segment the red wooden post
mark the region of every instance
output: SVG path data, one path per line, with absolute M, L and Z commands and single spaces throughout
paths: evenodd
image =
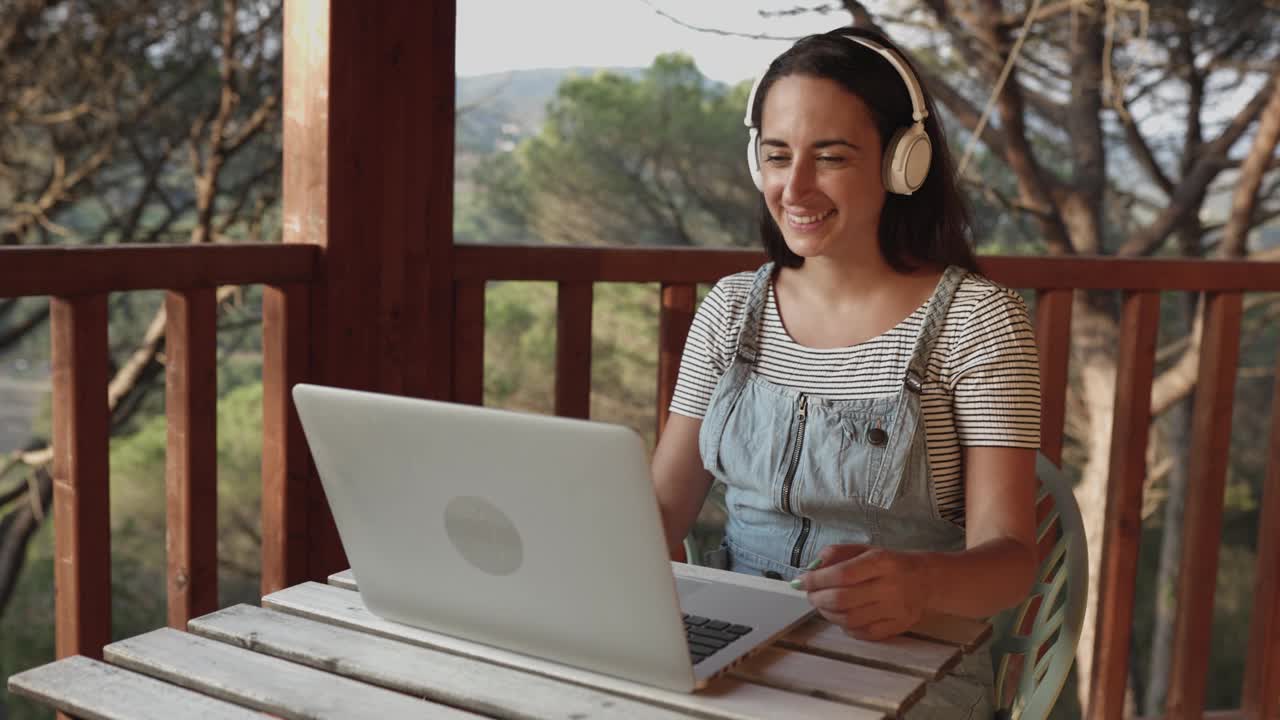
M 455 318 L 453 325 L 453 369 L 454 379 L 452 393 L 455 401 L 478 405 L 483 405 L 484 344 L 485 336 L 485 282 L 460 281 L 455 284 L 454 297 Z
M 1280 383 L 1276 383 L 1271 408 L 1271 428 L 1268 446 L 1268 460 L 1259 523 L 1253 604 L 1242 696 L 1242 713 L 1248 720 L 1271 720 L 1280 716 Z
M 311 378 L 321 384 L 374 391 L 449 399 L 452 385 L 452 220 L 455 3 L 451 0 L 381 0 L 374 12 L 364 0 L 321 0 L 285 3 L 284 92 L 284 241 L 323 246 L 322 264 L 311 296 Z M 313 477 L 306 492 L 309 577 L 321 578 L 348 565 L 320 487 Z
M 1142 487 L 1145 476 L 1145 458 L 1150 420 L 1150 402 L 1159 315 L 1159 293 L 1144 291 L 1126 296 L 1121 326 L 1103 539 L 1102 548 L 1091 548 L 1090 552 L 1101 552 L 1098 610 L 1088 717 L 1118 720 L 1122 717 L 1136 586 L 1136 574 L 1141 528 Z
M 563 282 L 558 285 L 557 306 L 557 336 L 555 402 L 555 415 L 588 419 L 590 406 L 593 287 L 591 282 Z
M 309 286 L 300 284 L 265 287 L 263 301 L 263 397 L 262 506 L 261 511 L 262 553 L 261 593 L 265 595 L 303 581 L 309 577 L 307 542 L 307 495 L 311 491 L 313 474 L 309 453 L 290 393 L 292 386 L 308 378 L 310 370 Z
M 1041 423 L 1041 448 L 1046 457 L 1061 465 L 1070 349 L 1073 291 L 1068 289 L 1039 291 L 1036 306 L 1036 336 L 1039 352 L 1042 414 Z
M 102 659 L 102 647 L 111 640 L 110 541 L 108 447 L 109 417 L 107 398 L 107 298 L 106 294 L 51 298 L 53 459 L 55 562 L 56 655 L 60 658 L 78 654 Z
M 1229 458 L 1232 409 L 1239 351 L 1242 304 L 1242 293 L 1211 293 L 1206 296 L 1204 325 L 1192 423 L 1182 560 L 1179 571 L 1179 592 L 1172 653 L 1172 665 L 1166 707 L 1166 719 L 1201 718 L 1204 706 L 1221 535 L 1225 480 Z
M 216 348 L 216 291 L 211 288 L 166 293 L 166 403 L 168 442 L 166 457 L 166 522 L 168 626 L 185 631 L 188 620 L 218 609 L 217 542 L 216 402 L 217 398 Z
M 682 355 L 695 310 L 696 298 L 696 284 L 667 284 L 661 285 L 661 306 L 659 318 L 659 349 L 657 403 L 657 434 L 660 438 L 668 417 Z

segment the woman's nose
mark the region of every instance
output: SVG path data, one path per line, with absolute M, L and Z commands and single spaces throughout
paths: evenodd
M 813 188 L 815 183 L 814 170 L 814 163 L 803 160 L 795 160 L 790 166 L 783 193 L 783 201 L 797 201 L 803 199 Z

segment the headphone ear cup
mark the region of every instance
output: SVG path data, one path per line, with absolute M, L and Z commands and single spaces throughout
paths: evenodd
M 757 190 L 763 193 L 763 179 L 759 164 L 758 145 L 758 136 L 756 128 L 752 127 L 749 130 L 749 137 L 747 145 L 747 163 L 749 172 L 752 180 Z
M 918 122 L 910 126 L 899 129 L 890 139 L 886 146 L 883 157 L 882 178 L 886 190 L 896 194 L 911 195 L 923 185 L 931 164 L 931 141 L 922 124 Z

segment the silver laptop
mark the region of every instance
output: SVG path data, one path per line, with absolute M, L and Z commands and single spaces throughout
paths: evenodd
M 615 425 L 301 384 L 293 387 L 293 396 L 343 544 L 366 607 L 386 619 L 668 689 L 692 691 L 811 615 L 813 610 L 803 595 L 672 576 L 643 440 L 631 429 Z

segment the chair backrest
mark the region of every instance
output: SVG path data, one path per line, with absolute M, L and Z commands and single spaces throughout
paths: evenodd
M 1048 717 L 1065 683 L 1074 659 L 1084 617 L 1088 580 L 1087 546 L 1078 505 L 1068 476 L 1043 454 L 1037 453 L 1037 472 L 1041 485 L 1037 506 L 1037 538 L 1040 567 L 1037 581 L 1027 599 L 1010 613 L 1010 626 L 995 642 L 992 652 L 996 660 L 996 705 L 1016 720 L 1042 720 Z

